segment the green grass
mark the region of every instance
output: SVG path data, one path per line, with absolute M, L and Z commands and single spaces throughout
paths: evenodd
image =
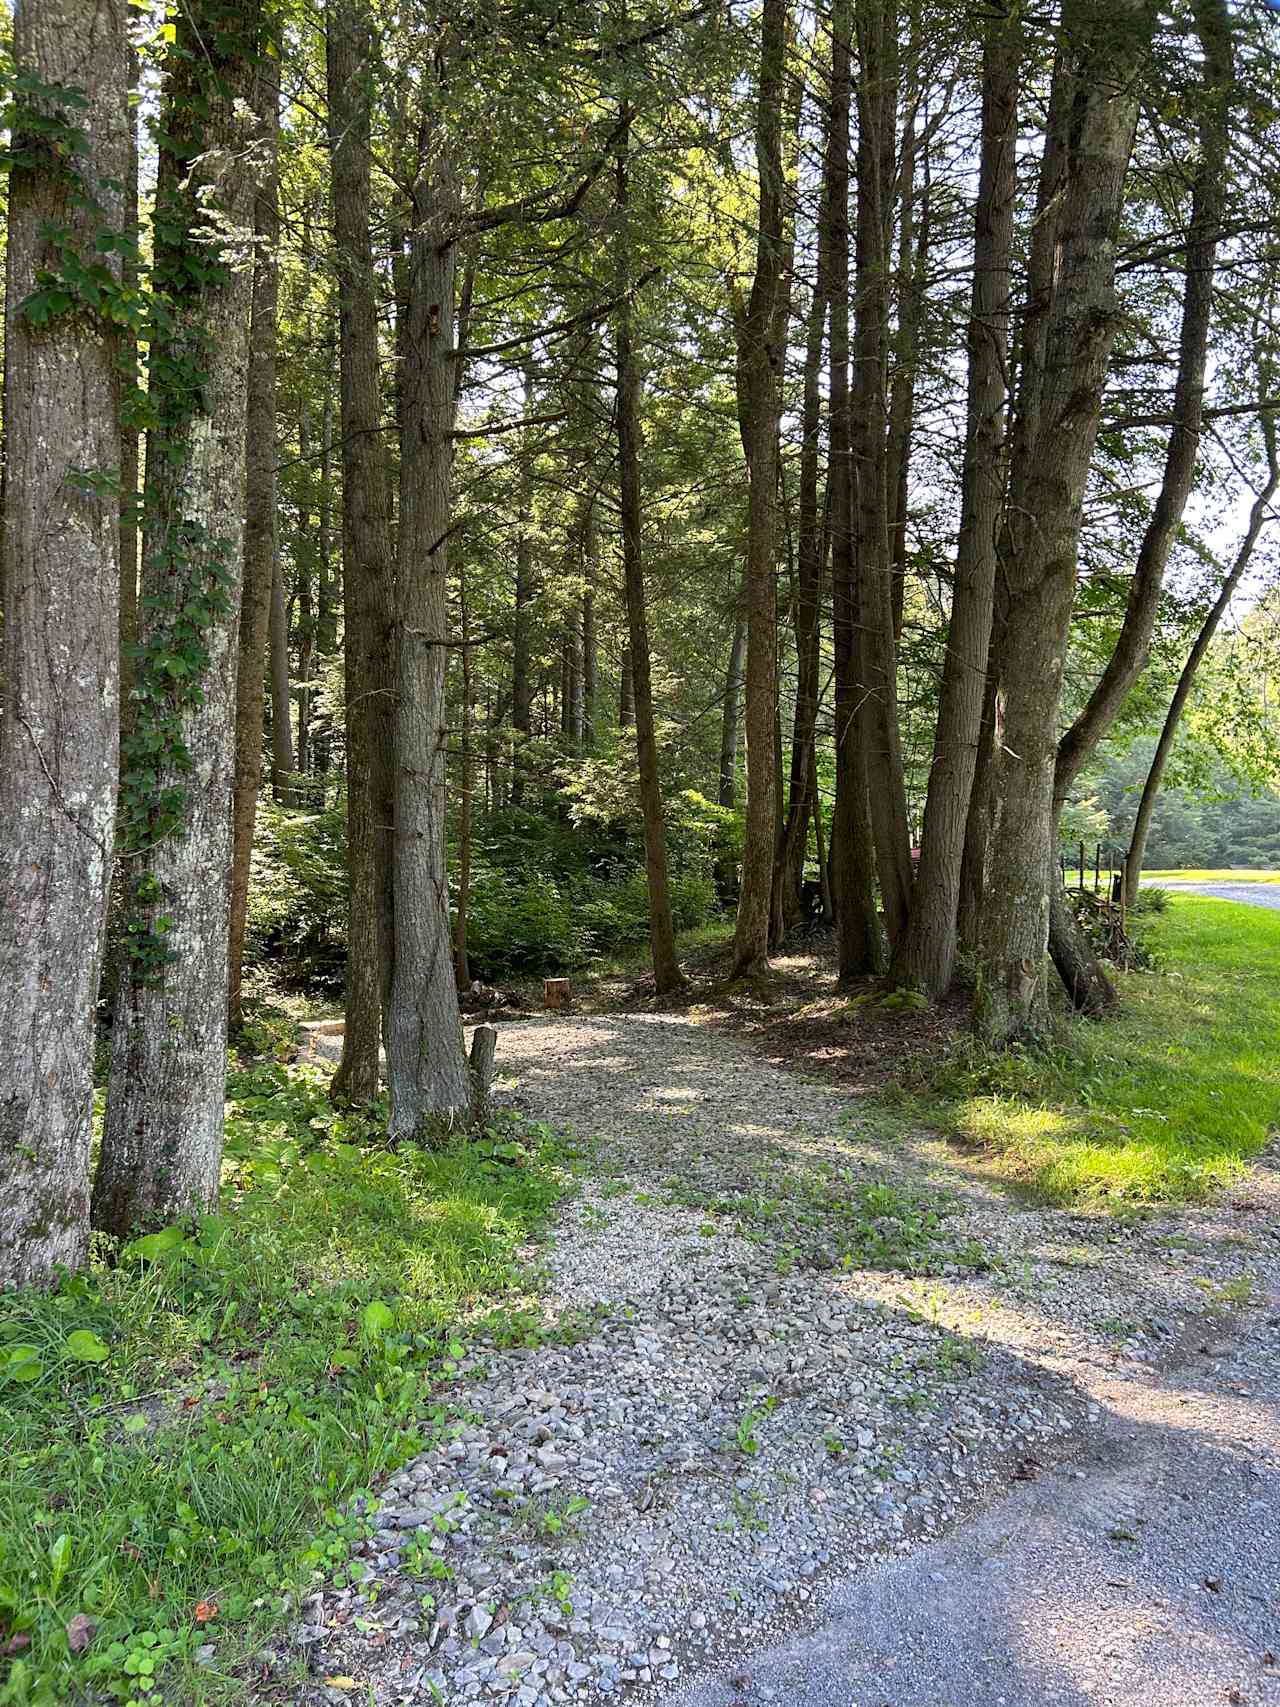
M 897 1100 L 897 1110 L 985 1149 L 1018 1187 L 1037 1200 L 1050 1203 L 1193 1201 L 1206 1198 L 1238 1176 L 1280 1122 L 1280 914 L 1212 898 L 1173 896 L 1168 910 L 1144 928 L 1161 970 L 1122 978 L 1123 1011 L 1115 1021 L 1065 1021 L 1065 1035 L 1054 1047 L 990 1053 L 968 1044 Z
M 1240 883 L 1247 882 L 1280 883 L 1280 872 L 1256 868 L 1237 868 L 1233 869 L 1195 869 L 1143 870 L 1143 881 L 1222 882 Z
M 353 1551 L 370 1521 L 343 1512 L 350 1499 L 447 1428 L 447 1384 L 464 1352 L 463 1324 L 513 1285 L 523 1244 L 567 1185 L 561 1155 L 546 1128 L 506 1126 L 441 1151 L 383 1147 L 376 1124 L 334 1114 L 317 1071 L 270 1064 L 231 1074 L 223 1197 L 216 1215 L 128 1248 L 116 1267 L 101 1259 L 53 1293 L 0 1299 L 0 1702 L 6 1707 L 45 1707 L 92 1698 L 149 1707 L 246 1699 L 245 1662 L 311 1586 L 360 1577 Z

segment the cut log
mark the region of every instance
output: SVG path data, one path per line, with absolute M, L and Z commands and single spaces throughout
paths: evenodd
M 544 982 L 544 1000 L 547 1010 L 565 1011 L 571 1006 L 572 998 L 571 980 L 563 978 L 546 978 Z
M 471 1108 L 473 1125 L 479 1129 L 488 1123 L 490 1112 L 490 1099 L 498 1033 L 496 1028 L 490 1025 L 479 1025 L 473 1030 L 469 1059 L 472 1094 Z

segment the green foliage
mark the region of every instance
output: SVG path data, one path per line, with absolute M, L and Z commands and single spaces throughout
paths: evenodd
M 346 1504 L 447 1426 L 437 1389 L 465 1353 L 459 1325 L 473 1306 L 501 1295 L 515 1277 L 519 1251 L 565 1186 L 556 1148 L 545 1128 L 502 1125 L 480 1140 L 433 1151 L 384 1145 L 378 1120 L 336 1113 L 316 1072 L 265 1064 L 231 1075 L 224 1186 L 217 1214 L 133 1241 L 115 1267 L 100 1260 L 53 1292 L 0 1300 L 0 1642 L 11 1654 L 0 1683 L 3 1707 L 54 1707 L 81 1694 L 142 1707 L 243 1698 L 236 1671 L 309 1585 L 361 1579 L 353 1549 L 372 1524 Z M 72 1640 L 81 1613 L 93 1627 L 82 1653 Z
M 345 973 L 347 897 L 345 812 L 341 803 L 332 800 L 314 811 L 299 811 L 267 799 L 259 801 L 253 848 L 249 900 L 247 954 L 250 961 L 269 961 L 282 986 L 323 991 L 341 989 Z

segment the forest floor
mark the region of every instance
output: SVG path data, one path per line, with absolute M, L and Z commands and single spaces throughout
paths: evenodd
M 503 1024 L 498 1054 L 508 1096 L 534 1118 L 573 1130 L 588 1156 L 523 1296 L 470 1340 L 446 1402 L 452 1421 L 435 1445 L 388 1478 L 362 1548 L 364 1580 L 314 1594 L 299 1635 L 306 1673 L 286 1662 L 261 1693 L 278 1702 L 560 1702 L 668 1696 L 691 1707 L 923 1707 L 1139 1701 L 1166 1706 L 1280 1699 L 1273 1530 L 1280 1470 L 1280 1168 L 1275 1067 L 1254 1069 L 1255 1023 L 1274 1033 L 1276 983 L 1250 984 L 1259 949 L 1239 907 L 1187 899 L 1159 927 L 1172 955 L 1164 973 L 1128 980 L 1132 1017 L 1097 1031 L 1072 1069 L 1051 1054 L 981 1082 L 973 1060 L 939 1083 L 890 1095 L 906 1059 L 928 1058 L 960 1017 L 855 1007 L 834 995 L 822 952 L 797 957 L 762 991 L 698 992 L 678 1011 L 653 1011 L 641 984 L 592 994 L 593 1011 Z M 1280 920 L 1249 910 L 1270 951 Z

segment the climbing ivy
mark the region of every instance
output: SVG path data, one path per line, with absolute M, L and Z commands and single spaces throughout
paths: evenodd
M 214 633 L 231 613 L 236 567 L 228 540 L 216 536 L 192 512 L 188 490 L 195 420 L 207 412 L 209 337 L 200 310 L 207 293 L 227 285 L 231 275 L 217 209 L 197 169 L 204 141 L 199 132 L 215 100 L 232 98 L 219 70 L 217 45 L 230 60 L 242 52 L 245 33 L 237 8 L 228 6 L 219 44 L 188 45 L 175 33 L 169 44 L 166 123 L 158 133 L 161 163 L 154 219 L 154 260 L 148 273 L 142 262 L 136 225 L 122 230 L 105 223 L 101 203 L 80 169 L 91 148 L 80 116 L 89 104 L 83 91 L 17 70 L 9 78 L 6 120 L 12 141 L 0 161 L 4 171 L 53 171 L 63 183 L 68 204 L 87 216 L 88 233 L 48 221 L 40 228 L 45 260 L 20 313 L 37 327 L 71 315 L 90 315 L 109 335 L 128 334 L 120 353 L 122 421 L 149 436 L 147 493 L 132 515 L 143 531 L 146 563 L 139 639 L 130 651 L 134 674 L 123 741 L 117 847 L 121 860 L 142 864 L 127 880 L 122 935 L 136 985 L 158 985 L 171 958 L 162 885 L 143 857 L 181 829 L 188 811 L 191 759 L 184 734 L 185 716 L 201 704 Z M 68 470 L 79 490 L 122 497 L 117 470 Z M 134 350 L 147 351 L 147 386 L 141 386 Z M 192 242 L 194 225 L 204 226 L 202 241 Z

